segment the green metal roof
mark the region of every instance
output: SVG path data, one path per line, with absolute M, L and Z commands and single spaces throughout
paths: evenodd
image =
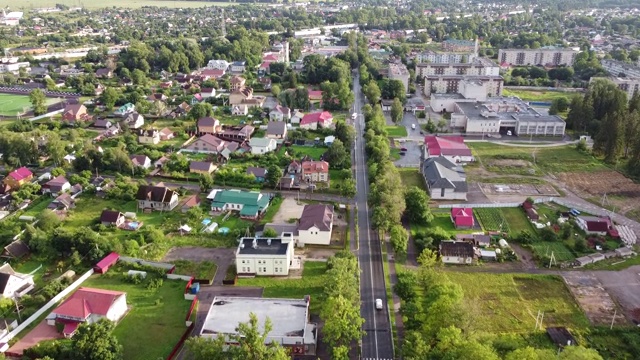
M 245 205 L 241 210 L 239 214 L 241 216 L 257 216 L 259 211 L 259 207 L 257 206 L 249 205 Z
M 254 206 L 261 210 L 267 207 L 269 203 L 268 197 L 258 192 L 254 191 L 223 190 L 219 190 L 216 194 L 212 201 L 213 205 L 219 204 L 223 205 L 228 203 L 244 205 L 244 209 L 248 206 Z

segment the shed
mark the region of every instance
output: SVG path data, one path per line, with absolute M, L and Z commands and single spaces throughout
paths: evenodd
M 104 258 L 94 266 L 94 271 L 101 274 L 106 273 L 110 267 L 116 263 L 120 257 L 118 253 L 112 252 Z
M 18 239 L 14 241 L 8 245 L 4 247 L 4 250 L 1 257 L 14 258 L 18 259 L 30 253 L 29 247 L 25 243 Z
M 578 345 L 577 341 L 572 335 L 567 328 L 563 327 L 549 327 L 545 330 L 551 339 L 557 346 L 562 347 L 573 345 Z
M 585 256 L 577 258 L 575 260 L 577 266 L 581 267 L 594 262 L 593 260 L 594 259 L 589 256 Z
M 484 260 L 496 261 L 497 260 L 497 256 L 496 251 L 490 250 L 480 250 L 480 257 Z
M 618 257 L 629 257 L 635 255 L 631 248 L 627 247 L 623 247 L 616 249 L 615 252 Z
M 139 278 L 145 279 L 147 275 L 147 273 L 146 271 L 130 270 L 127 273 L 127 275 L 131 277 L 136 276 L 141 277 Z

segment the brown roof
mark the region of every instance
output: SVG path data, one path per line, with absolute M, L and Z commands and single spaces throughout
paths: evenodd
M 328 173 L 329 169 L 329 165 L 328 162 L 324 161 L 315 161 L 311 160 L 313 161 L 305 161 L 302 163 L 303 173 L 314 173 L 312 172 Z
M 184 202 L 183 207 L 184 208 L 191 208 L 199 205 L 200 203 L 200 198 L 196 195 L 192 195 Z
M 212 117 L 205 117 L 200 119 L 199 118 L 197 125 L 200 126 L 215 126 L 217 122 L 219 125 L 219 121 L 216 119 Z
M 440 244 L 440 255 L 443 256 L 469 257 L 474 257 L 474 252 L 473 245 L 469 243 L 465 242 L 449 241 L 442 241 Z
M 190 170 L 205 171 L 210 171 L 213 163 L 209 162 L 193 161 L 191 162 L 190 163 Z
M 146 160 L 148 157 L 145 155 L 132 155 L 131 154 L 130 159 L 134 165 L 139 166 L 141 166 L 145 164 Z
M 116 223 L 119 218 L 123 216 L 124 216 L 121 212 L 113 210 L 103 210 L 103 211 L 100 218 L 100 222 Z
M 321 231 L 330 231 L 333 220 L 333 206 L 321 204 L 313 204 L 309 205 L 305 205 L 304 209 L 300 218 L 298 229 L 301 230 L 307 230 L 314 226 L 318 228 Z
M 53 179 L 47 182 L 46 185 L 53 186 L 62 186 L 68 182 L 68 181 L 63 175 L 56 177 Z
M 247 168 L 246 173 L 248 174 L 252 174 L 257 177 L 265 177 L 267 172 L 267 169 L 259 167 L 251 167 L 251 166 Z
M 266 134 L 271 135 L 284 135 L 284 134 L 286 130 L 286 123 L 283 121 L 274 121 L 268 123 L 267 128 Z
M 164 136 L 168 136 L 173 134 L 173 131 L 170 129 L 165 127 L 161 131 L 160 129 L 160 134 Z
M 139 187 L 136 197 L 137 200 L 144 200 L 156 202 L 169 203 L 175 192 L 165 187 L 149 185 L 143 185 Z

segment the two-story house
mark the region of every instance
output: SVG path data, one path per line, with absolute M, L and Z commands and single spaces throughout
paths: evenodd
M 158 144 L 160 141 L 160 132 L 156 129 L 141 129 L 139 132 L 138 139 L 139 143 L 146 144 Z
M 8 186 L 12 189 L 18 189 L 22 185 L 29 182 L 33 179 L 33 174 L 30 170 L 25 167 L 21 167 L 11 172 L 7 175 L 3 181 L 4 184 Z
M 246 67 L 246 61 L 235 61 L 231 64 L 230 69 L 231 67 L 231 72 L 236 73 L 242 73 L 245 71 Z
M 67 122 L 72 124 L 77 122 L 91 120 L 91 116 L 87 112 L 87 108 L 82 104 L 68 104 L 65 108 L 62 114 L 63 121 Z
M 251 154 L 256 155 L 260 155 L 275 151 L 277 147 L 277 143 L 275 139 L 271 138 L 251 138 L 249 141 L 249 145 L 251 149 Z
M 220 121 L 212 117 L 205 117 L 199 119 L 197 123 L 198 131 L 199 135 L 208 134 L 214 134 L 220 131 L 221 127 Z
M 301 178 L 301 181 L 309 183 L 320 182 L 329 182 L 329 163 L 325 161 L 320 161 L 310 160 L 308 161 L 303 161 L 301 165 L 302 171 L 300 178 Z
M 236 253 L 236 266 L 238 274 L 243 275 L 282 276 L 288 275 L 290 269 L 294 258 L 294 242 L 292 237 L 284 237 L 277 238 L 241 238 Z
M 311 204 L 305 206 L 298 222 L 298 241 L 300 245 L 310 244 L 329 245 L 331 241 L 331 239 L 334 215 L 333 206 L 324 204 Z
M 71 185 L 67 179 L 63 176 L 59 176 L 52 179 L 46 183 L 42 187 L 42 192 L 45 193 L 58 194 L 67 191 L 71 189 Z
M 311 113 L 304 115 L 300 121 L 300 128 L 305 129 L 312 130 L 316 130 L 319 128 L 326 128 L 332 126 L 333 116 L 327 111 L 320 112 Z
M 285 139 L 288 131 L 286 122 L 278 121 L 276 122 L 269 122 L 267 126 L 266 137 L 270 138 L 279 139 Z
M 138 190 L 136 197 L 137 203 L 137 208 L 147 211 L 171 211 L 177 206 L 179 201 L 177 192 L 174 191 L 164 186 L 141 185 Z
M 136 112 L 132 112 L 125 116 L 124 123 L 131 129 L 137 129 L 141 128 L 144 124 L 144 117 L 140 114 Z
M 291 112 L 290 108 L 279 105 L 277 105 L 269 112 L 269 117 L 271 121 L 286 121 L 290 120 L 291 116 Z

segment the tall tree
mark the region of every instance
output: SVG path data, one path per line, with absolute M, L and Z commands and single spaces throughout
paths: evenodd
M 323 332 L 324 340 L 332 349 L 343 345 L 347 345 L 361 337 L 363 332 L 361 328 L 364 323 L 364 319 L 360 315 L 359 305 L 355 305 L 350 301 L 341 295 L 326 298 L 320 315 L 324 321 Z
M 47 110 L 46 103 L 46 95 L 41 89 L 35 89 L 30 92 L 29 97 L 30 101 L 32 105 L 33 111 L 36 116 L 44 114 Z
M 408 240 L 408 233 L 401 224 L 396 224 L 391 227 L 390 232 L 390 240 L 391 244 L 395 251 L 396 255 L 403 257 L 407 254 Z
M 338 121 L 335 125 L 335 136 L 343 143 L 346 148 L 351 149 L 353 145 L 356 134 L 354 126 L 349 125 L 344 121 Z
M 103 104 L 108 110 L 112 109 L 119 97 L 118 91 L 115 89 L 111 87 L 107 87 L 100 96 L 100 99 Z
M 401 122 L 403 117 L 403 108 L 402 104 L 398 98 L 395 98 L 392 103 L 391 110 L 391 118 L 393 122 L 397 124 Z
M 616 163 L 623 150 L 624 136 L 624 128 L 622 123 L 624 115 L 619 112 L 615 112 L 606 114 L 599 131 L 594 141 L 594 150 L 603 154 L 607 163 Z
M 83 360 L 115 360 L 122 359 L 122 348 L 115 337 L 112 333 L 114 326 L 110 321 L 104 319 L 92 324 L 82 324 L 72 338 L 72 351 L 74 359 Z
M 412 186 L 405 193 L 405 199 L 406 205 L 405 214 L 410 222 L 424 225 L 428 224 L 434 219 L 430 209 L 429 204 L 430 199 L 426 191 L 416 186 Z
M 324 157 L 325 161 L 329 162 L 331 168 L 336 169 L 346 169 L 351 167 L 351 160 L 350 153 L 346 149 L 343 143 L 339 139 L 335 139 L 333 143 L 331 144 Z
M 373 105 L 377 104 L 381 96 L 381 91 L 376 81 L 374 80 L 370 80 L 363 88 L 363 92 L 367 99 L 370 104 Z

